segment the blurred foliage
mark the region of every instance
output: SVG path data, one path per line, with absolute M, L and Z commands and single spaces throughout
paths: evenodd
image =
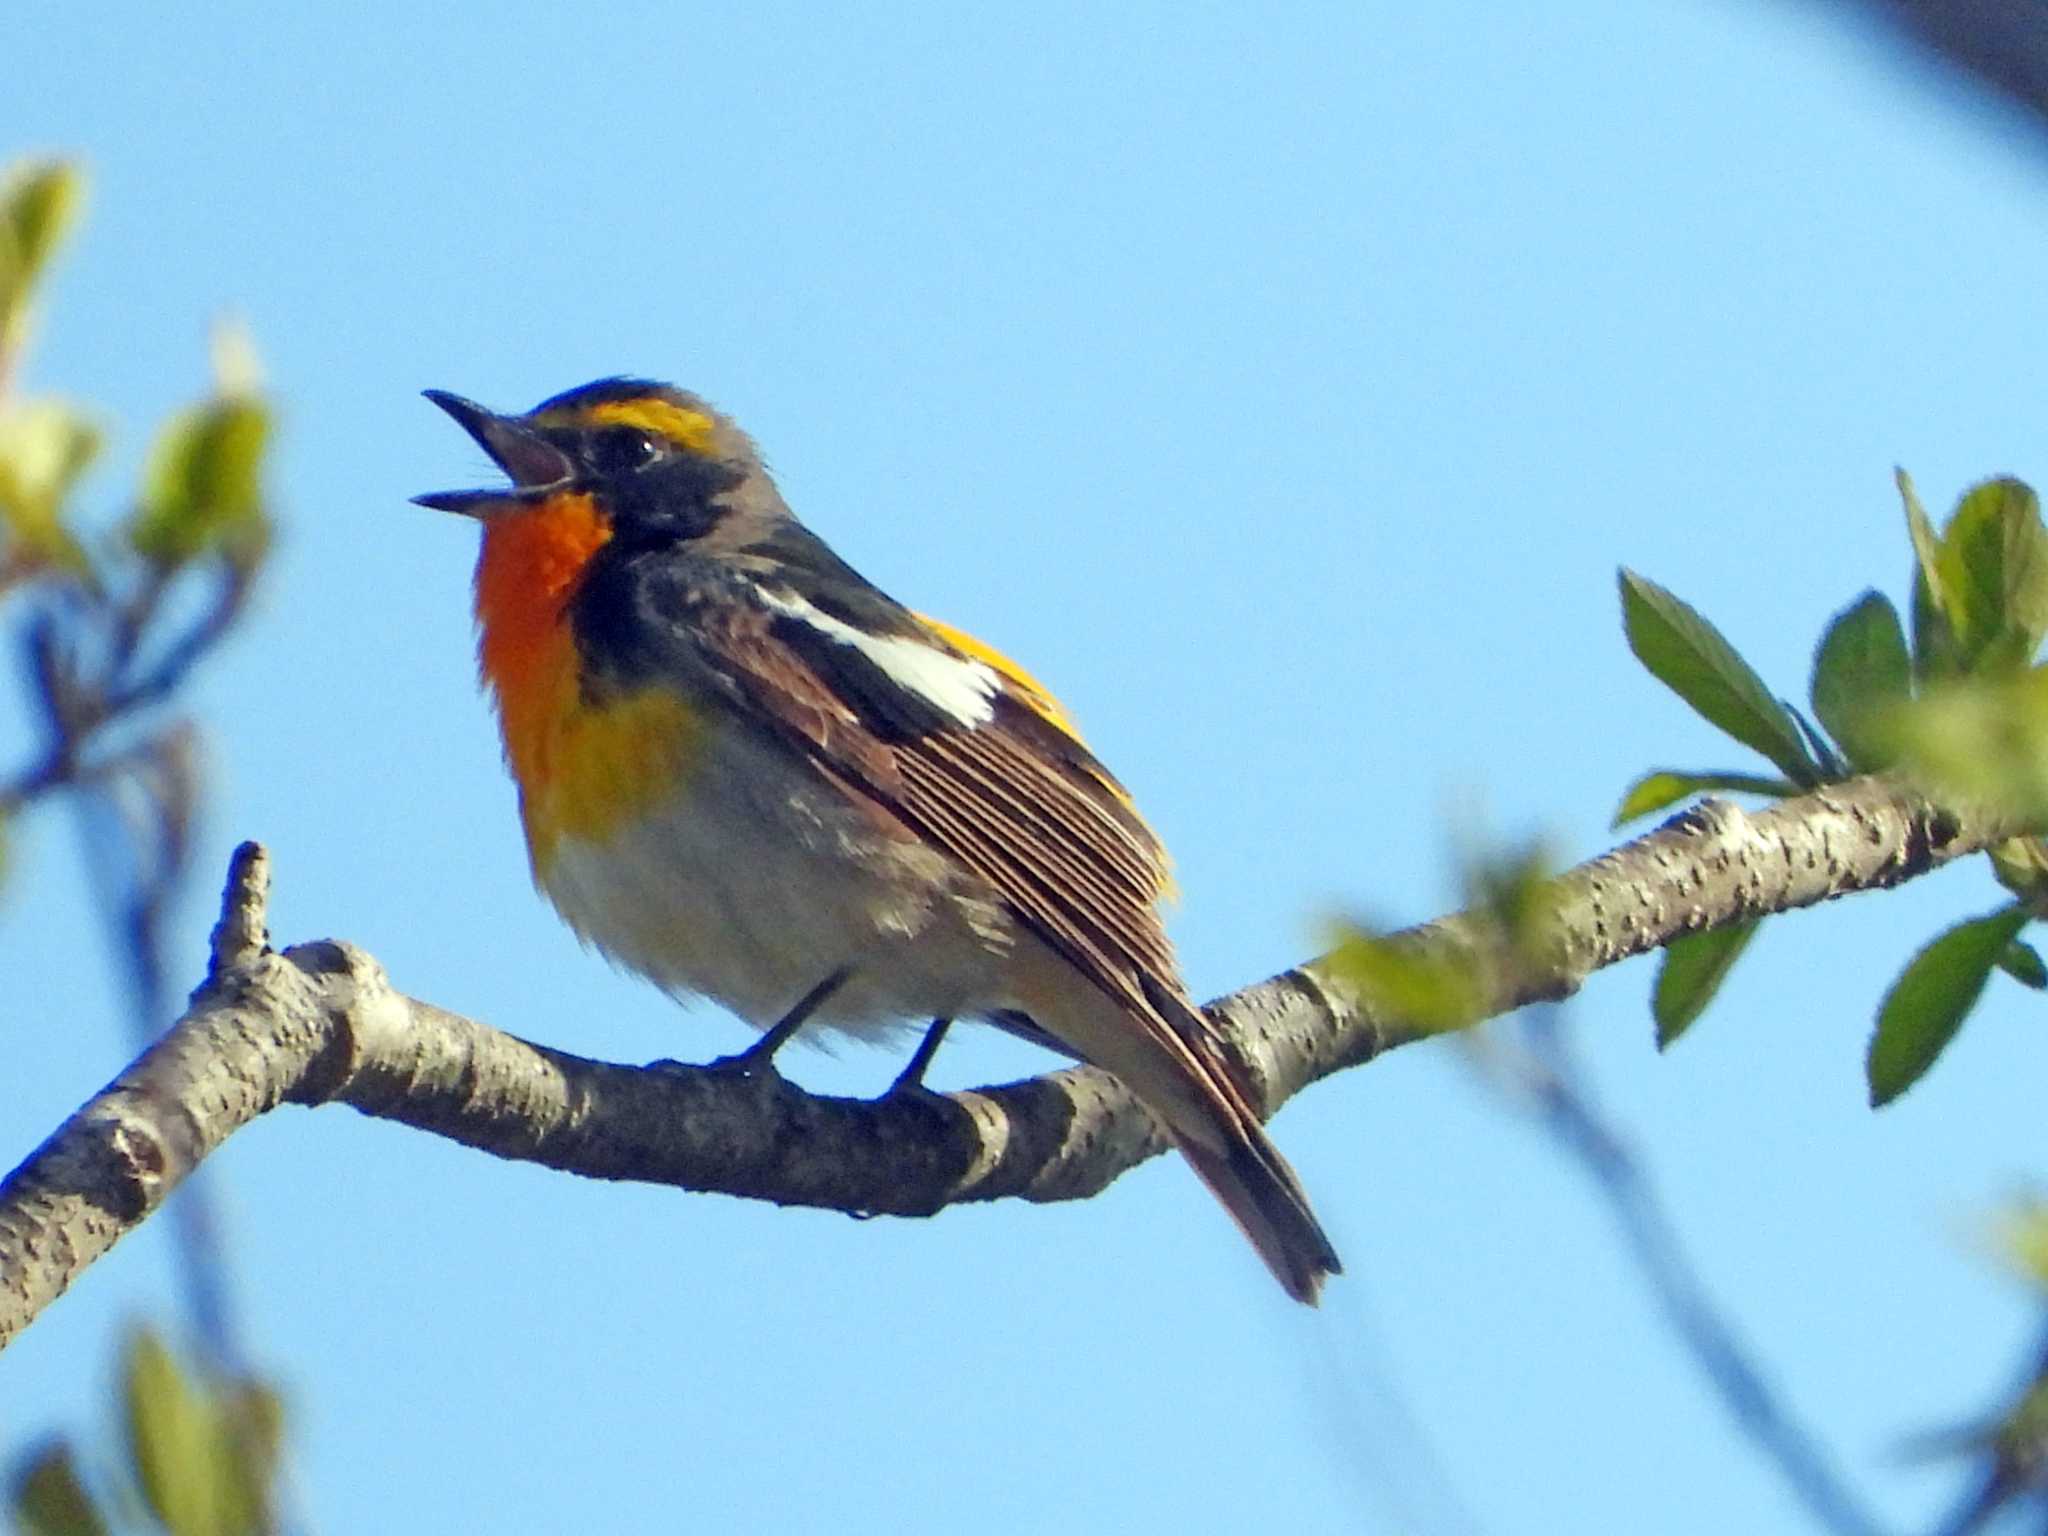
M 1467 849 L 1463 872 L 1465 920 L 1480 927 L 1485 941 L 1478 945 L 1431 943 L 1414 936 L 1386 935 L 1357 920 L 1339 926 L 1332 949 L 1317 965 L 1383 1020 L 1423 1035 L 1464 1029 L 1491 1015 L 1507 979 L 1486 973 L 1481 966 L 1498 958 L 1500 964 L 1540 966 L 1556 932 L 1557 900 L 1551 857 L 1539 843 L 1495 850 Z
M 1916 1458 L 1967 1458 L 1972 1474 L 1963 1496 L 1936 1528 L 1943 1536 L 1962 1536 L 1989 1528 L 2042 1530 L 2048 1523 L 2048 1329 L 2039 1335 L 2018 1378 L 1990 1413 L 1919 1436 L 1905 1449 Z M 1994 1221 L 1990 1236 L 1993 1253 L 2032 1289 L 2038 1302 L 2048 1304 L 2048 1203 L 2032 1195 L 2012 1202 Z
M 32 313 L 84 198 L 82 173 L 61 160 L 20 163 L 0 178 L 0 601 L 21 609 L 22 666 L 42 728 L 41 750 L 21 765 L 0 764 L 0 845 L 10 818 L 54 791 L 84 789 L 145 806 L 139 838 L 159 851 L 138 865 L 171 880 L 193 815 L 192 731 L 185 722 L 161 718 L 183 681 L 238 623 L 268 547 L 271 526 L 262 482 L 272 420 L 251 345 L 239 329 L 218 327 L 213 341 L 213 386 L 199 401 L 175 413 L 153 439 L 139 493 L 111 528 L 89 529 L 76 506 L 80 486 L 102 451 L 106 436 L 89 411 L 69 402 L 24 394 L 20 384 Z
M 1341 931 L 1336 945 L 1319 965 L 1381 1018 L 1399 1022 L 1419 1035 L 1464 1029 L 1487 1016 L 1486 989 L 1463 955 L 1382 934 L 1355 923 Z
M 163 1532 L 170 1536 L 261 1536 L 276 1529 L 274 1498 L 282 1424 L 282 1408 L 271 1389 L 252 1378 L 222 1377 L 182 1365 L 156 1334 L 144 1329 L 132 1333 L 123 1355 L 117 1392 L 124 1410 L 121 1462 L 89 1480 L 69 1442 L 55 1438 L 22 1458 L 13 1473 L 9 1508 L 19 1536 L 97 1536 L 118 1531 Z
M 1956 679 L 1933 687 L 1908 710 L 1897 711 L 1886 720 L 1885 737 L 1909 773 L 1963 802 L 2008 805 L 2032 822 L 2048 811 L 2048 671 L 2031 668 L 2017 673 Z M 2004 860 L 2015 869 L 2024 869 L 2031 860 L 2022 853 Z
M 271 536 L 262 482 L 271 418 L 248 339 L 224 326 L 214 335 L 212 388 L 156 434 L 137 498 L 110 526 L 87 526 L 76 494 L 104 447 L 104 433 L 87 410 L 55 398 L 25 396 L 19 385 L 38 298 L 83 201 L 83 175 L 64 161 L 34 161 L 0 174 L 0 602 L 14 619 L 41 745 L 21 764 L 0 763 L 0 875 L 10 818 L 58 794 L 116 809 L 132 861 L 120 885 L 118 924 L 134 975 L 159 975 L 160 915 L 183 873 L 201 791 L 191 723 L 169 712 L 185 680 L 240 622 Z M 69 1443 L 55 1439 L 20 1459 L 12 1480 L 12 1525 L 30 1536 L 91 1536 L 110 1531 L 163 1531 L 175 1536 L 250 1536 L 271 1531 L 281 1415 L 269 1387 L 218 1363 L 233 1352 L 224 1339 L 206 1339 L 213 1365 L 188 1370 L 151 1331 L 137 1331 L 123 1353 L 120 1388 L 126 1437 L 123 1464 L 95 1480 L 84 1474 Z M 145 1035 L 166 1022 L 140 1006 Z
M 1887 596 L 1868 590 L 1832 618 L 1816 646 L 1808 690 L 1811 718 L 1777 696 L 1712 624 L 1669 591 L 1625 568 L 1619 578 L 1625 633 L 1642 665 L 1723 734 L 1765 758 L 1779 777 L 1736 769 L 1652 769 L 1624 791 L 1614 824 L 1672 807 L 1698 793 L 1721 790 L 1781 798 L 1860 773 L 1904 772 L 1937 801 L 1993 807 L 2027 824 L 2048 825 L 2048 673 L 2033 664 L 2048 629 L 2048 535 L 2034 491 L 2015 479 L 1994 477 L 1968 490 L 1938 530 L 1903 470 L 1897 476 L 1913 558 L 1910 633 Z M 1871 1103 L 1881 1107 L 1918 1081 L 1956 1035 L 1996 969 L 2037 990 L 2048 986 L 2048 969 L 2019 935 L 2029 921 L 2048 913 L 2048 852 L 2039 838 L 2024 836 L 1991 849 L 1992 867 L 2015 901 L 1945 930 L 1910 959 L 1880 1005 L 1865 1064 Z M 1701 1015 L 1761 924 L 1754 920 L 1683 938 L 1665 950 L 1653 990 L 1652 1009 L 1659 1047 L 1670 1045 Z
M 2038 1197 L 2025 1197 L 2013 1201 L 1994 1217 L 1990 1232 L 1991 1248 L 1994 1254 L 2033 1289 L 2044 1303 L 2048 1303 L 2048 1202 Z
M 13 358 L 25 346 L 32 321 L 35 292 L 53 257 L 82 209 L 85 179 L 75 166 L 62 160 L 30 160 L 11 167 L 0 177 L 0 360 Z
M 65 528 L 64 512 L 74 487 L 102 450 L 102 438 L 98 429 L 72 406 L 47 399 L 14 405 L 0 397 L 0 531 L 8 541 L 0 547 L 0 569 L 11 569 L 19 579 L 43 566 L 59 565 L 76 572 L 85 569 L 85 557 Z
M 269 540 L 261 486 L 261 470 L 270 432 L 269 412 L 257 392 L 260 384 L 246 340 L 236 330 L 224 329 L 216 334 L 214 353 L 215 391 L 211 398 L 177 413 L 161 432 L 151 451 L 138 510 L 126 533 L 136 552 L 159 568 L 173 568 L 217 550 L 231 561 L 246 564 L 260 558 Z

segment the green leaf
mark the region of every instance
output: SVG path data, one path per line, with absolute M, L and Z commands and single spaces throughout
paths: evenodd
M 31 1454 L 15 1477 L 11 1504 L 16 1526 L 26 1536 L 105 1536 L 108 1528 L 80 1479 L 69 1446 L 59 1441 Z
M 1480 982 L 1455 958 L 1353 929 L 1322 963 L 1334 979 L 1354 992 L 1376 1013 L 1409 1026 L 1422 1035 L 1462 1029 L 1478 1020 L 1484 1010 Z
M 2048 818 L 2048 669 L 2036 667 L 2015 675 L 1962 679 L 1936 685 L 1923 696 L 1872 719 L 1867 728 L 1881 736 L 1896 763 L 1930 796 L 1941 802 L 1973 802 L 2003 810 L 2032 824 Z
M 100 452 L 102 440 L 98 429 L 79 411 L 55 400 L 39 400 L 8 409 L 0 407 L 0 530 L 33 560 L 77 564 L 84 557 L 65 527 L 66 504 L 76 482 Z
M 1759 919 L 1751 919 L 1727 927 L 1688 935 L 1671 943 L 1664 951 L 1653 990 L 1652 1009 L 1658 1047 L 1661 1051 L 1675 1042 L 1704 1011 L 1759 927 Z
M 1914 679 L 1922 687 L 1954 679 L 1962 672 L 1955 638 L 1947 621 L 1938 608 L 1932 591 L 1922 572 L 1915 568 L 1911 608 Z
M 1904 471 L 1897 475 L 1917 561 L 1913 609 L 1915 672 L 1924 681 L 1970 672 L 2013 671 L 2028 665 L 2048 632 L 2048 527 L 2043 526 L 2037 496 L 2023 483 L 2008 476 L 1987 480 L 1966 491 L 1944 530 L 1937 536 Z
M 1706 789 L 1706 776 L 1670 770 L 1652 770 L 1634 781 L 1625 792 L 1612 818 L 1610 826 L 1616 828 L 1639 817 L 1662 810 Z
M 1957 925 L 1934 939 L 1913 957 L 1883 1000 L 1867 1057 L 1867 1073 L 1872 1107 L 1882 1107 L 1919 1081 L 1949 1043 L 1980 996 L 1990 973 L 2030 919 L 2026 908 L 2015 906 Z
M 1946 592 L 1940 556 L 1941 543 L 1905 469 L 1895 469 L 1895 478 L 1904 506 L 1915 562 L 1911 612 L 1915 679 L 1925 682 L 1949 678 L 1959 673 L 1955 637 L 1948 619 L 1954 605 Z
M 267 537 L 261 490 L 261 467 L 269 433 L 269 413 L 254 396 L 223 394 L 174 416 L 154 444 L 145 473 L 142 502 L 127 534 L 136 551 L 162 567 L 174 567 L 218 547 L 237 559 L 254 559 Z
M 2015 940 L 1999 957 L 1997 964 L 2000 969 L 2017 981 L 2033 990 L 2048 990 L 2048 967 L 2034 948 L 2023 941 Z
M 225 1536 L 219 1472 L 219 1423 L 203 1387 L 190 1380 L 155 1333 L 143 1328 L 131 1337 L 122 1371 L 131 1466 L 148 1507 L 173 1536 Z
M 1943 536 L 1940 556 L 1946 585 L 1958 606 L 1949 616 L 1959 639 L 1962 664 L 1969 671 L 2014 670 L 2029 663 L 2048 629 L 2048 529 L 2043 528 L 2037 496 L 2022 481 L 1998 477 L 1975 486 L 1964 495 Z
M 1512 965 L 1526 963 L 1543 966 L 1558 942 L 1561 897 L 1554 877 L 1558 866 L 1548 847 L 1540 839 L 1528 838 L 1486 846 L 1468 842 L 1461 857 L 1465 911 L 1473 917 L 1483 916 L 1494 928 Z M 1484 1011 L 1480 977 L 1474 974 L 1469 958 L 1449 958 L 1447 962 L 1462 981 L 1471 1012 L 1465 1023 L 1475 1022 Z
M 1873 772 L 1891 764 L 1891 744 L 1882 730 L 1872 731 L 1871 722 L 1911 696 L 1911 665 L 1898 615 L 1890 601 L 1873 589 L 1833 618 L 1816 652 L 1811 687 L 1813 711 L 1856 768 Z
M 1616 828 L 1635 818 L 1662 810 L 1699 792 L 1730 791 L 1780 798 L 1798 793 L 1800 787 L 1785 779 L 1725 771 L 1652 770 L 1628 787 L 1610 825 Z
M 283 1404 L 274 1390 L 257 1379 L 247 1378 L 231 1383 L 222 1396 L 227 1457 L 225 1485 L 230 1502 L 230 1529 L 254 1535 L 272 1530 L 273 1489 L 280 1458 L 284 1421 Z
M 2006 612 L 2008 626 L 2021 637 L 2016 649 L 2015 665 L 2030 663 L 2048 632 L 2048 527 L 2043 524 L 2038 496 L 2030 487 L 2015 481 L 2005 482 L 2018 490 L 2008 493 L 2004 504 L 2007 521 L 2002 573 L 2006 586 Z
M 18 349 L 25 338 L 33 292 L 60 243 L 75 221 L 82 203 L 85 179 L 75 166 L 54 160 L 16 162 L 0 180 L 0 361 Z
M 1805 788 L 1818 782 L 1820 776 L 1792 716 L 1712 624 L 1667 590 L 1627 569 L 1619 572 L 1624 622 L 1630 646 L 1649 671 L 1713 725 L 1770 760 L 1795 783 Z
M 1834 749 L 1822 731 L 1798 709 L 1786 702 L 1785 706 L 1799 729 L 1804 743 L 1812 760 L 1818 764 L 1822 776 L 1831 781 L 1848 775 L 1848 765 Z
M 9 301 L 41 277 L 59 245 L 75 223 L 83 201 L 84 177 L 75 165 L 59 160 L 15 162 L 0 180 L 0 251 L 4 251 L 5 276 L 13 286 L 2 292 Z
M 272 1527 L 270 1510 L 283 1419 L 276 1394 L 255 1378 L 212 1381 L 188 1375 L 152 1331 L 139 1330 L 130 1341 L 122 1373 L 133 1477 L 151 1511 L 172 1536 L 258 1536 Z
M 2048 1293 L 2048 1205 L 2037 1199 L 2021 1197 L 1998 1214 L 1989 1233 L 1995 1252 L 2038 1289 Z
M 1995 876 L 2001 884 L 2021 902 L 2037 913 L 2048 911 L 2048 846 L 2040 838 L 2023 836 L 2001 840 L 1985 850 Z

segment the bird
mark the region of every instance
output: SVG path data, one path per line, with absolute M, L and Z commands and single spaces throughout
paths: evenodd
M 774 1052 L 805 1028 L 882 1041 L 907 1024 L 930 1027 L 895 1088 L 913 1090 L 952 1020 L 983 1020 L 1109 1072 L 1148 1108 L 1292 1298 L 1312 1305 L 1341 1264 L 1296 1175 L 1262 1128 L 1253 1089 L 1187 991 L 1158 909 L 1170 885 L 1164 847 L 1049 689 L 989 645 L 904 606 L 862 577 L 790 511 L 750 436 L 700 396 L 650 379 L 613 376 L 558 393 L 525 414 L 500 414 L 445 390 L 423 392 L 481 447 L 510 483 L 413 498 L 481 524 L 473 593 L 481 681 L 495 708 L 536 884 L 585 943 L 679 998 L 714 999 L 762 1034 L 726 1066 L 772 1073 Z

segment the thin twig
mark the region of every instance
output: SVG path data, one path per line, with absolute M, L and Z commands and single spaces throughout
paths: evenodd
M 149 668 L 110 691 L 107 703 L 111 713 L 120 714 L 154 705 L 175 692 L 196 665 L 224 639 L 243 612 L 251 587 L 251 572 L 240 563 L 224 561 L 215 569 L 215 592 L 202 616 L 168 646 L 162 656 Z

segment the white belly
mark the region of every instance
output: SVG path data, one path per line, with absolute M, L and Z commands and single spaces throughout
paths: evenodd
M 707 995 L 759 1029 L 773 1024 L 813 987 L 843 966 L 850 979 L 818 1010 L 817 1022 L 873 1038 L 898 1023 L 971 1015 L 1008 1004 L 1002 980 L 1015 941 L 1013 925 L 989 895 L 953 874 L 946 860 L 881 836 L 831 786 L 774 752 L 720 730 L 693 766 L 689 790 L 600 845 L 562 838 L 539 877 L 542 887 L 577 933 L 614 960 L 680 996 Z

